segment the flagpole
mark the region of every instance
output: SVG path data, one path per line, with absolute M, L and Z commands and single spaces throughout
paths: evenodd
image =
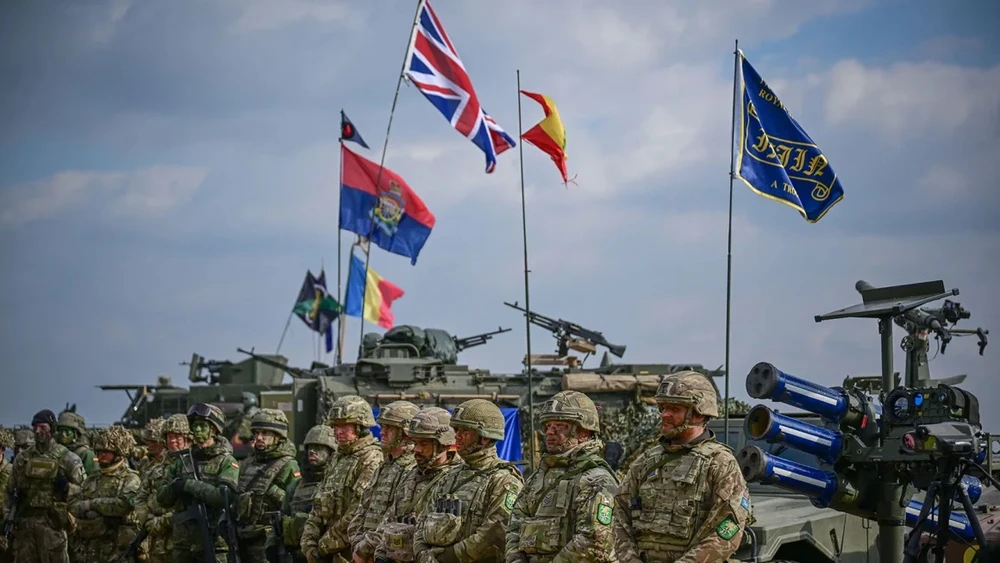
M 342 300 L 342 231 L 338 223 L 337 236 L 337 243 L 338 247 L 337 258 L 337 297 L 340 301 L 341 309 L 340 316 L 344 316 L 344 303 Z M 335 365 L 340 365 L 342 361 L 342 346 L 343 342 L 341 333 L 343 324 L 338 319 L 337 330 L 337 339 L 338 343 L 335 355 Z M 341 149 L 339 162 L 340 170 L 340 186 L 343 186 L 343 152 Z M 342 194 L 342 189 L 338 188 L 338 201 Z M 344 145 L 342 136 L 339 140 L 340 146 Z
M 735 168 L 736 114 L 737 100 L 739 89 L 739 56 L 738 39 L 736 39 L 734 53 L 734 74 L 730 146 L 731 158 L 729 178 L 728 246 L 727 251 L 727 288 L 726 311 L 725 360 L 725 394 L 724 405 L 726 412 L 724 422 L 725 444 L 729 445 L 729 425 L 730 415 L 729 411 L 730 385 L 730 348 L 731 326 L 731 289 L 732 257 L 732 230 L 734 181 L 736 175 Z
M 280 351 L 283 341 L 290 326 L 290 324 L 294 314 L 294 305 L 293 308 L 289 313 L 284 329 L 280 338 L 275 352 L 276 356 Z
M 404 78 L 406 66 L 412 50 L 417 26 L 419 21 L 419 15 L 425 0 L 419 0 L 413 19 L 410 35 L 400 71 L 390 111 L 379 168 L 375 184 L 376 205 L 378 205 L 381 178 L 384 166 L 391 127 L 400 89 Z M 371 252 L 371 248 L 369 245 L 365 261 L 365 283 L 362 290 L 361 303 L 362 307 L 358 348 L 358 358 L 362 358 L 363 352 L 362 346 L 364 333 L 364 304 L 367 287 L 367 273 L 369 268 Z M 371 222 L 367 239 L 370 243 L 375 226 L 374 217 Z
M 523 158 L 522 119 L 522 112 L 520 78 L 520 72 L 517 68 L 516 75 L 518 110 L 518 138 L 521 198 L 522 208 L 522 225 L 524 276 L 525 310 L 530 311 L 528 251 L 527 242 L 525 190 Z M 531 456 L 529 460 L 530 471 L 534 471 L 534 458 L 537 450 L 536 443 L 536 435 L 534 421 L 534 406 L 533 379 L 531 359 L 531 323 L 527 313 L 525 317 L 526 335 L 526 354 L 525 361 L 528 386 L 528 408 L 531 446 Z

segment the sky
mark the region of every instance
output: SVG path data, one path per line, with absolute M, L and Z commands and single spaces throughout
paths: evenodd
M 737 181 L 733 196 L 730 391 L 745 400 L 744 375 L 760 360 L 826 385 L 839 385 L 845 376 L 879 374 L 879 338 L 875 320 L 814 321 L 814 316 L 858 303 L 857 279 L 881 286 L 941 279 L 973 316 L 958 327 L 1000 328 L 996 281 L 1000 276 L 1000 37 L 995 32 L 1000 6 L 989 0 L 964 2 L 961 11 L 931 0 L 668 2 L 572 0 L 485 2 L 432 0 L 486 110 L 516 139 L 518 128 L 518 86 L 553 98 L 565 124 L 571 184 L 564 187 L 552 162 L 532 145 L 523 146 L 531 309 L 601 331 L 635 363 L 699 363 L 712 368 L 725 364 L 728 214 L 734 41 L 828 158 L 846 195 L 818 224 L 807 224 L 794 209 L 757 196 Z M 75 402 L 89 423 L 112 423 L 127 406 L 124 393 L 98 391 L 98 384 L 152 383 L 162 373 L 184 386 L 191 352 L 215 359 L 240 360 L 236 347 L 274 351 L 306 271 L 325 268 L 333 291 L 338 261 L 339 112 L 344 109 L 373 150 L 361 154 L 379 160 L 411 26 L 413 2 L 238 0 L 149 2 L 92 0 L 4 2 L 0 10 L 0 278 L 0 424 L 28 423 L 34 412 Z M 406 258 L 374 250 L 370 267 L 406 291 L 393 307 L 397 323 L 442 328 L 462 336 L 508 326 L 514 330 L 462 354 L 462 363 L 503 373 L 518 372 L 525 352 L 524 319 L 502 302 L 524 301 L 519 148 L 500 155 L 495 173 L 486 174 L 483 154 L 451 127 L 414 87 L 402 84 L 392 119 L 384 163 L 407 179 L 438 219 L 415 267 Z M 972 338 L 962 338 L 931 361 L 932 376 L 970 375 L 964 386 L 984 400 L 999 391 L 1000 352 L 991 345 L 981 357 Z M 315 337 L 294 318 L 280 352 L 301 367 L 316 358 Z M 537 327 L 531 333 L 533 353 L 555 352 L 552 336 Z M 524 131 L 543 117 L 540 105 L 521 98 Z M 344 353 L 352 358 L 362 328 L 351 318 Z M 984 425 L 1000 431 L 1000 413 L 983 406 Z M 351 233 L 343 233 L 343 277 Z M 896 366 L 904 366 L 896 329 Z

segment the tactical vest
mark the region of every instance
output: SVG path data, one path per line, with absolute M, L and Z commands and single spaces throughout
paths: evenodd
M 86 542 L 105 541 L 123 550 L 128 547 L 137 532 L 131 524 L 126 523 L 127 517 L 107 516 L 98 513 L 96 518 L 77 518 L 76 537 Z M 80 498 L 88 500 L 106 498 L 121 498 L 130 474 L 138 480 L 138 474 L 123 463 L 121 467 L 110 474 L 99 473 L 85 480 L 82 486 Z
M 60 472 L 60 466 L 63 458 L 71 452 L 64 446 L 54 442 L 46 452 L 40 452 L 35 445 L 19 454 L 24 457 L 23 465 L 24 477 L 24 496 L 20 502 L 26 517 L 38 516 L 55 502 L 55 481 Z M 59 499 L 63 502 L 67 499 Z
M 393 503 L 396 495 L 398 485 L 409 470 L 415 467 L 416 462 L 413 453 L 407 453 L 380 467 L 379 472 L 373 485 L 373 491 L 368 505 L 365 509 L 363 524 L 363 531 L 375 530 L 383 521 L 388 510 Z
M 414 561 L 413 552 L 413 536 L 417 516 L 430 501 L 427 497 L 433 486 L 452 470 L 460 464 L 457 455 L 444 465 L 426 469 L 415 466 L 406 474 L 397 487 L 401 487 L 401 491 L 395 502 L 395 522 L 388 522 L 383 525 L 383 536 L 387 557 L 392 560 L 404 563 Z
M 303 479 L 296 484 L 293 495 L 289 502 L 289 504 L 292 514 L 310 514 L 314 503 L 314 499 L 322 483 L 322 479 L 318 479 L 311 481 Z
M 215 487 L 224 486 L 219 477 L 223 469 L 223 464 L 231 455 L 231 448 L 213 448 L 219 451 L 210 457 L 206 457 L 203 450 L 197 450 L 194 460 L 201 481 Z M 187 521 L 182 514 L 175 512 L 173 538 L 179 541 L 183 541 L 186 548 L 192 551 L 198 551 L 202 549 L 196 544 L 189 544 L 187 540 L 201 537 L 195 521 Z M 215 552 L 228 552 L 228 547 L 224 540 L 217 532 L 217 527 L 223 514 L 222 510 L 206 505 L 209 534 L 215 538 Z M 182 510 L 188 510 L 188 506 L 184 505 Z M 184 521 L 179 523 L 178 519 Z
M 519 475 L 513 467 L 496 459 L 491 466 L 476 468 L 466 465 L 447 474 L 435 490 L 437 494 L 432 509 L 425 513 L 422 525 L 424 542 L 430 546 L 441 547 L 453 545 L 466 538 L 470 537 L 482 523 L 491 504 L 486 496 L 497 491 L 492 490 L 498 483 L 490 484 L 492 477 L 501 472 L 512 472 Z
M 241 471 L 239 481 L 236 519 L 238 527 L 242 530 L 246 528 L 254 528 L 269 525 L 264 516 L 264 512 L 281 510 L 281 506 L 272 506 L 273 502 L 265 494 L 285 465 L 294 459 L 292 456 L 281 456 L 261 462 L 252 461 Z
M 346 509 L 345 504 L 349 490 L 352 497 L 356 492 L 356 479 L 359 467 L 364 454 L 372 450 L 382 450 L 372 437 L 369 443 L 347 453 L 336 453 L 332 464 L 326 470 L 322 488 L 324 515 L 331 518 L 339 518 L 343 516 Z
M 546 560 L 559 552 L 570 540 L 574 534 L 575 526 L 575 509 L 573 502 L 579 494 L 580 482 L 585 479 L 605 473 L 614 476 L 613 472 L 604 460 L 595 455 L 585 454 L 567 466 L 547 467 L 539 470 L 522 492 L 526 497 L 527 510 L 522 520 L 518 549 L 531 557 Z
M 712 442 L 702 442 L 689 449 L 677 452 L 668 452 L 660 445 L 655 446 L 648 455 L 638 460 L 632 475 L 637 476 L 637 486 L 630 491 L 630 511 L 632 519 L 632 532 L 639 550 L 647 552 L 652 560 L 670 560 L 687 550 L 694 540 L 694 535 L 707 518 L 711 506 L 706 497 L 709 492 L 708 473 L 712 456 L 725 446 Z

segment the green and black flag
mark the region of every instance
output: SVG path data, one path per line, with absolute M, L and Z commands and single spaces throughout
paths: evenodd
M 310 329 L 326 336 L 326 350 L 329 354 L 332 350 L 332 327 L 342 310 L 341 304 L 329 295 L 326 286 L 325 273 L 322 269 L 318 279 L 308 270 L 293 311 Z

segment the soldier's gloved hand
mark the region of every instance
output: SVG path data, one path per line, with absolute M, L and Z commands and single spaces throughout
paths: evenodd
M 434 556 L 439 563 L 460 563 L 455 552 L 454 546 L 449 546 L 444 548 L 436 548 L 431 551 L 434 552 Z
M 528 559 L 526 555 L 522 552 L 514 552 L 505 557 L 505 563 L 528 563 Z
M 74 515 L 78 517 L 82 517 L 89 518 L 86 514 L 91 511 L 92 500 L 84 500 L 86 501 L 81 501 L 75 504 L 73 508 Z
M 317 550 L 313 550 L 305 554 L 307 559 L 308 563 L 322 563 L 322 557 Z
M 2 536 L 0 536 L 0 553 L 6 552 L 9 546 L 8 545 L 6 538 Z
M 181 495 L 185 493 L 185 487 L 187 479 L 183 477 L 178 477 L 173 480 L 170 485 L 171 492 L 175 495 Z

